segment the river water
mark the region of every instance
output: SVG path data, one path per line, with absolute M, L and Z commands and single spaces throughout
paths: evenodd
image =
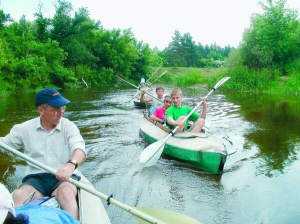
M 138 160 L 140 153 L 148 145 L 140 135 L 138 121 L 144 110 L 135 108 L 132 101 L 127 103 L 135 93 L 135 89 L 107 88 L 98 89 L 62 90 L 64 96 L 72 101 L 68 106 L 64 116 L 76 123 L 85 139 L 88 152 L 88 159 L 79 169 L 91 182 L 97 190 L 107 195 L 111 195 L 119 201 L 133 207 L 151 207 L 179 212 L 208 224 L 227 223 L 233 224 L 248 223 L 299 223 L 300 217 L 300 192 L 297 187 L 300 182 L 300 162 L 299 158 L 300 144 L 300 99 L 296 97 L 279 96 L 258 94 L 226 93 L 215 92 L 207 98 L 208 108 L 207 122 L 210 126 L 208 133 L 218 138 L 227 148 L 229 155 L 222 175 L 215 175 L 207 173 L 181 162 L 169 159 L 162 156 L 154 167 L 142 168 Z M 21 95 L 1 98 L 0 117 L 0 136 L 7 134 L 14 123 L 20 123 L 38 115 L 34 106 L 34 93 L 25 93 Z M 11 155 L 0 153 L 0 180 L 12 190 L 19 185 L 25 168 L 25 162 Z M 112 204 L 108 206 L 104 200 L 104 205 L 113 224 L 137 223 L 131 214 Z M 196 87 L 183 89 L 184 95 L 184 104 L 194 107 L 198 103 L 200 98 L 209 92 L 206 88 Z

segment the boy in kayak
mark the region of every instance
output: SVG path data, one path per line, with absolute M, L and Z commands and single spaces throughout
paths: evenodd
M 14 192 L 13 196 L 14 202 L 16 207 L 23 205 L 29 195 L 34 191 L 36 192 L 33 199 L 45 196 L 51 196 L 55 195 L 62 209 L 66 210 L 76 219 L 78 219 L 78 208 L 76 200 L 77 192 L 77 188 L 68 181 L 76 168 L 83 163 L 86 158 L 85 143 L 77 126 L 66 118 L 62 117 L 67 105 L 70 101 L 65 98 L 56 90 L 51 88 L 40 90 L 36 95 L 34 103 L 40 116 L 13 126 L 9 134 L 4 137 L 0 137 L 1 142 L 15 149 L 24 149 L 24 154 L 35 159 L 39 162 L 44 164 L 57 170 L 55 175 L 48 173 L 29 162 L 25 172 L 25 176 L 22 180 L 21 186 Z
M 150 115 L 154 112 L 155 108 L 160 107 L 161 107 L 165 104 L 163 102 L 165 90 L 163 86 L 157 86 L 156 89 L 156 93 L 157 97 L 156 98 L 152 97 L 145 93 L 148 91 L 149 92 L 147 89 L 141 89 L 140 102 L 149 103 L 149 102 L 153 102 L 152 104 L 152 108 L 150 110 Z
M 156 121 L 162 124 L 164 123 L 165 119 L 165 114 L 167 109 L 172 105 L 172 101 L 170 96 L 168 95 L 167 94 L 164 98 L 164 105 L 162 107 L 158 107 L 154 110 L 153 114 L 150 115 L 150 118 L 154 121 Z
M 183 131 L 188 129 L 188 122 L 190 121 L 194 121 L 193 125 L 189 129 L 189 131 L 194 132 L 200 132 L 204 126 L 207 112 L 207 104 L 205 98 L 202 99 L 202 105 L 203 105 L 201 117 L 198 113 L 194 112 L 192 114 L 185 122 L 182 122 L 185 118 L 192 110 L 193 109 L 188 106 L 186 106 L 182 105 L 182 100 L 183 96 L 182 91 L 180 88 L 173 88 L 170 93 L 173 105 L 168 108 L 166 112 L 166 115 L 167 125 L 170 129 L 174 129 L 176 126 L 180 126 L 179 127 L 176 132 L 177 133 L 183 132 Z

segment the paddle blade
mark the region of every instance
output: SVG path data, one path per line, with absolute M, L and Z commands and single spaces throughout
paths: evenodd
M 162 153 L 164 148 L 165 142 L 159 141 L 158 141 L 154 143 L 145 148 L 140 155 L 139 160 L 141 164 L 143 164 L 144 167 L 148 167 L 156 164 L 157 161 Z
M 185 215 L 171 211 L 157 209 L 151 208 L 140 207 L 136 207 L 136 209 L 157 219 L 167 224 L 173 224 L 177 223 L 184 224 L 201 224 L 201 222 L 195 219 Z M 136 216 L 134 216 L 139 223 L 142 224 L 147 224 L 150 223 Z

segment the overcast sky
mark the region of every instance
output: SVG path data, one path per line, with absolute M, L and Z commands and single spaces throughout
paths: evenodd
M 250 27 L 250 18 L 253 13 L 262 13 L 262 9 L 259 5 L 257 0 L 187 0 L 183 1 L 173 0 L 105 0 L 69 0 L 72 4 L 75 10 L 81 7 L 87 8 L 90 13 L 90 18 L 94 20 L 100 20 L 103 27 L 110 30 L 114 28 L 125 29 L 131 28 L 136 39 L 145 43 L 149 43 L 151 48 L 157 47 L 162 51 L 171 41 L 176 29 L 182 35 L 189 32 L 196 44 L 200 43 L 204 45 L 216 44 L 223 47 L 227 45 L 237 47 L 242 39 L 244 29 Z M 0 0 L 0 7 L 6 14 L 10 14 L 13 19 L 18 20 L 24 13 L 27 20 L 34 20 L 33 13 L 36 12 L 38 2 L 43 3 L 45 10 L 45 16 L 52 18 L 55 11 L 52 2 L 57 2 L 54 0 Z M 300 0 L 287 0 L 287 7 L 296 9 L 300 12 Z

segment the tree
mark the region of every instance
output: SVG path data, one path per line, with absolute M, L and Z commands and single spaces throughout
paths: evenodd
M 175 30 L 174 35 L 172 38 L 172 42 L 169 44 L 167 48 L 166 61 L 168 64 L 168 66 L 173 66 L 184 67 L 188 64 L 187 63 L 184 57 L 184 53 L 182 48 L 181 37 L 182 39 L 180 32 L 177 30 Z
M 67 67 L 81 65 L 85 64 L 91 68 L 95 68 L 95 63 L 97 63 L 97 59 L 92 53 L 92 48 L 90 44 L 95 36 L 94 34 L 97 30 L 102 29 L 100 21 L 95 22 L 89 18 L 89 11 L 85 8 L 80 8 L 78 12 L 75 12 L 75 16 L 71 20 L 71 25 L 70 29 L 72 34 L 66 39 L 69 41 L 65 41 L 64 49 L 68 54 L 65 64 Z
M 49 37 L 50 39 L 50 34 L 49 29 L 51 24 L 51 20 L 47 18 L 44 17 L 44 13 L 43 4 L 40 2 L 39 1 L 37 8 L 37 12 L 33 14 L 36 18 L 33 24 L 32 30 L 32 34 L 37 38 L 37 41 L 44 42 L 46 42 Z
M 6 22 L 12 22 L 12 19 L 10 18 L 10 14 L 5 14 L 3 10 L 0 10 L 0 31 L 3 29 Z
M 52 20 L 51 39 L 56 40 L 64 50 L 65 47 L 69 42 L 69 38 L 72 34 L 72 22 L 71 13 L 73 10 L 72 4 L 63 0 L 58 0 L 56 6 L 55 4 L 56 11 L 54 16 Z
M 198 65 L 198 57 L 197 48 L 195 43 L 193 40 L 193 39 L 189 33 L 185 33 L 182 37 L 181 40 L 181 44 L 182 52 L 183 52 L 186 63 L 186 67 L 197 67 Z
M 254 15 L 251 20 L 251 25 L 249 29 L 245 30 L 241 47 L 242 51 L 243 63 L 250 68 L 258 69 L 265 68 L 272 68 L 279 69 L 284 74 L 286 74 L 286 65 L 290 63 L 300 56 L 300 25 L 297 19 L 298 15 L 295 10 L 287 9 L 285 7 L 286 0 L 280 0 L 274 4 L 272 0 L 267 0 L 267 4 L 260 3 L 265 12 L 261 15 Z

